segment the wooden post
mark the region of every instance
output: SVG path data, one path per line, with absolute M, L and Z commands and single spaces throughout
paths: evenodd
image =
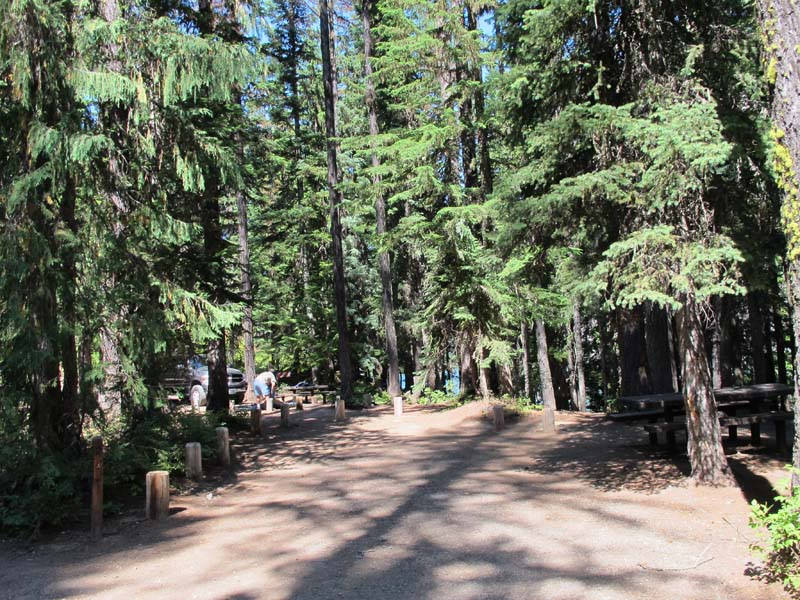
M 103 515 L 103 442 L 101 436 L 95 436 L 92 441 L 93 455 L 93 471 L 91 505 L 91 536 L 93 540 L 97 541 L 102 538 Z
M 266 397 L 265 406 L 265 411 L 268 412 L 272 412 L 274 409 L 272 396 L 268 394 Z
M 154 520 L 161 520 L 167 518 L 169 514 L 169 504 L 170 500 L 169 483 L 169 475 L 168 471 L 151 471 L 146 474 L 146 518 Z
M 281 427 L 289 427 L 289 404 L 285 403 L 281 405 L 281 410 L 280 421 Z
M 403 396 L 396 396 L 393 399 L 394 416 L 402 416 L 403 412 Z
M 303 396 L 299 396 L 297 397 L 296 410 L 298 411 L 302 411 L 304 410 L 303 401 Z
M 504 409 L 503 405 L 496 405 L 498 404 L 492 406 L 493 419 L 494 427 L 495 431 L 499 431 L 503 429 L 505 425 L 504 416 Z
M 220 464 L 224 466 L 229 466 L 231 461 L 230 456 L 229 431 L 227 427 L 219 427 L 215 428 L 217 440 L 217 448 Z
M 339 396 L 336 396 L 335 404 L 334 421 L 342 421 L 346 419 L 345 401 Z
M 250 428 L 252 433 L 257 434 L 261 433 L 260 432 L 261 409 L 251 409 L 250 414 L 251 424 Z
M 187 478 L 196 480 L 202 478 L 202 455 L 201 444 L 196 442 L 190 442 L 185 445 L 186 462 L 185 460 L 185 470 Z

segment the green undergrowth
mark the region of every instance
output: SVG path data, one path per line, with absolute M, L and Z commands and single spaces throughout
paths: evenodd
M 800 486 L 789 492 L 788 480 L 784 485 L 783 493 L 777 495 L 774 500 L 774 504 L 751 501 L 750 527 L 760 532 L 761 538 L 750 546 L 751 550 L 762 562 L 761 566 L 751 569 L 751 575 L 767 582 L 777 582 L 783 585 L 784 589 L 792 598 L 800 599 Z M 791 472 L 798 473 L 791 467 L 787 467 Z
M 104 509 L 107 514 L 114 514 L 144 492 L 144 474 L 152 470 L 165 470 L 174 475 L 183 473 L 185 444 L 189 442 L 201 442 L 204 462 L 216 460 L 216 427 L 222 424 L 235 431 L 248 426 L 241 418 L 230 416 L 220 417 L 210 414 L 185 414 L 176 412 L 156 411 L 138 414 L 126 421 L 119 421 L 103 427 L 86 427 L 83 433 L 83 447 L 71 455 L 52 454 L 39 450 L 24 426 L 12 435 L 8 428 L 0 429 L 0 529 L 4 536 L 36 538 L 44 530 L 87 518 L 90 491 L 92 462 L 90 443 L 93 436 L 100 435 L 104 442 Z

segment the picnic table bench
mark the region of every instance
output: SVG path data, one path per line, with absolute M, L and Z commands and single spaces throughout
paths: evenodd
M 738 439 L 737 427 L 749 425 L 751 430 L 751 442 L 755 445 L 761 443 L 760 432 L 760 424 L 771 422 L 775 424 L 776 448 L 779 452 L 785 449 L 786 427 L 786 422 L 795 419 L 792 412 L 769 412 L 763 413 L 744 415 L 737 417 L 719 417 L 720 427 L 729 427 L 729 441 Z M 643 427 L 649 434 L 650 443 L 656 446 L 658 433 L 665 433 L 667 445 L 670 450 L 676 450 L 675 431 L 686 431 L 687 426 L 685 421 L 671 422 L 648 424 Z
M 747 425 L 751 426 L 751 437 L 754 443 L 760 443 L 760 424 L 766 422 L 774 422 L 780 450 L 785 442 L 785 424 L 787 420 L 792 420 L 793 416 L 780 402 L 781 398 L 793 393 L 793 386 L 772 383 L 737 387 L 718 388 L 713 391 L 720 417 L 720 426 L 728 427 L 729 439 L 736 440 L 738 435 L 737 427 Z M 677 393 L 655 394 L 624 397 L 619 398 L 624 412 L 606 415 L 614 422 L 633 423 L 648 421 L 644 428 L 647 432 L 651 444 L 657 444 L 659 433 L 663 433 L 670 448 L 675 448 L 675 432 L 687 429 L 685 419 L 675 420 L 675 417 L 684 413 L 683 394 Z M 747 410 L 750 414 L 743 415 L 737 414 L 741 410 Z
M 282 401 L 287 397 L 291 397 L 292 401 L 296 401 L 302 404 L 308 398 L 315 396 L 322 396 L 322 403 L 326 404 L 328 395 L 332 395 L 336 392 L 327 385 L 310 385 L 308 386 L 291 386 L 285 389 L 285 391 L 278 394 L 278 398 Z

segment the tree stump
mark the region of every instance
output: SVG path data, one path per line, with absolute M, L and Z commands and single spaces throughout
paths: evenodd
M 251 409 L 250 414 L 250 426 L 251 432 L 255 434 L 259 434 L 260 432 L 261 410 L 257 408 L 255 409 Z
M 334 421 L 342 421 L 346 419 L 345 401 L 341 397 L 337 396 L 335 402 Z
M 201 444 L 196 442 L 188 442 L 185 447 L 186 458 L 185 463 L 185 470 L 187 478 L 197 480 L 202 478 L 202 455 Z
M 280 423 L 281 427 L 289 428 L 289 408 L 290 408 L 288 404 L 285 403 L 281 405 Z
M 170 491 L 169 490 L 169 473 L 166 471 L 151 471 L 146 474 L 146 504 L 145 509 L 147 518 L 153 520 L 161 520 L 167 518 L 169 514 Z
M 228 467 L 231 461 L 230 456 L 229 432 L 227 427 L 218 427 L 215 429 L 217 440 L 217 451 L 219 459 L 221 465 Z
M 396 396 L 393 399 L 394 416 L 402 416 L 403 412 L 403 396 Z
M 499 431 L 503 429 L 505 425 L 504 414 L 504 409 L 503 405 L 493 405 L 492 408 L 493 419 L 494 427 L 495 431 Z
M 542 431 L 547 432 L 556 432 L 555 417 L 555 411 L 550 408 L 545 407 L 543 413 L 542 427 Z
M 93 473 L 91 503 L 91 538 L 96 541 L 102 539 L 103 513 L 103 442 L 101 436 L 95 436 L 92 441 L 93 455 Z

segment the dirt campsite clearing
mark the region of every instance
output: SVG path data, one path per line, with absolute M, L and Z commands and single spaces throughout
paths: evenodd
M 170 518 L 160 522 L 145 521 L 141 510 L 107 521 L 105 538 L 95 545 L 86 534 L 71 531 L 33 545 L 6 542 L 0 546 L 0 598 L 41 598 L 354 599 L 574 599 L 769 600 L 783 597 L 779 588 L 753 580 L 744 573 L 752 559 L 747 548 L 756 535 L 747 525 L 749 499 L 768 499 L 782 474 L 780 462 L 769 453 L 744 446 L 730 456 L 739 488 L 697 488 L 687 483 L 688 463 L 649 446 L 642 429 L 611 423 L 599 416 L 558 413 L 558 434 L 537 432 L 538 416 L 523 419 L 496 433 L 481 413 L 483 405 L 473 404 L 450 410 L 414 407 L 398 418 L 386 406 L 349 414 L 345 423 L 333 423 L 331 406 L 316 406 L 293 414 L 289 430 L 271 427 L 264 438 L 243 434 L 234 439 L 235 474 L 221 478 L 212 473 L 201 485 L 172 496 Z

